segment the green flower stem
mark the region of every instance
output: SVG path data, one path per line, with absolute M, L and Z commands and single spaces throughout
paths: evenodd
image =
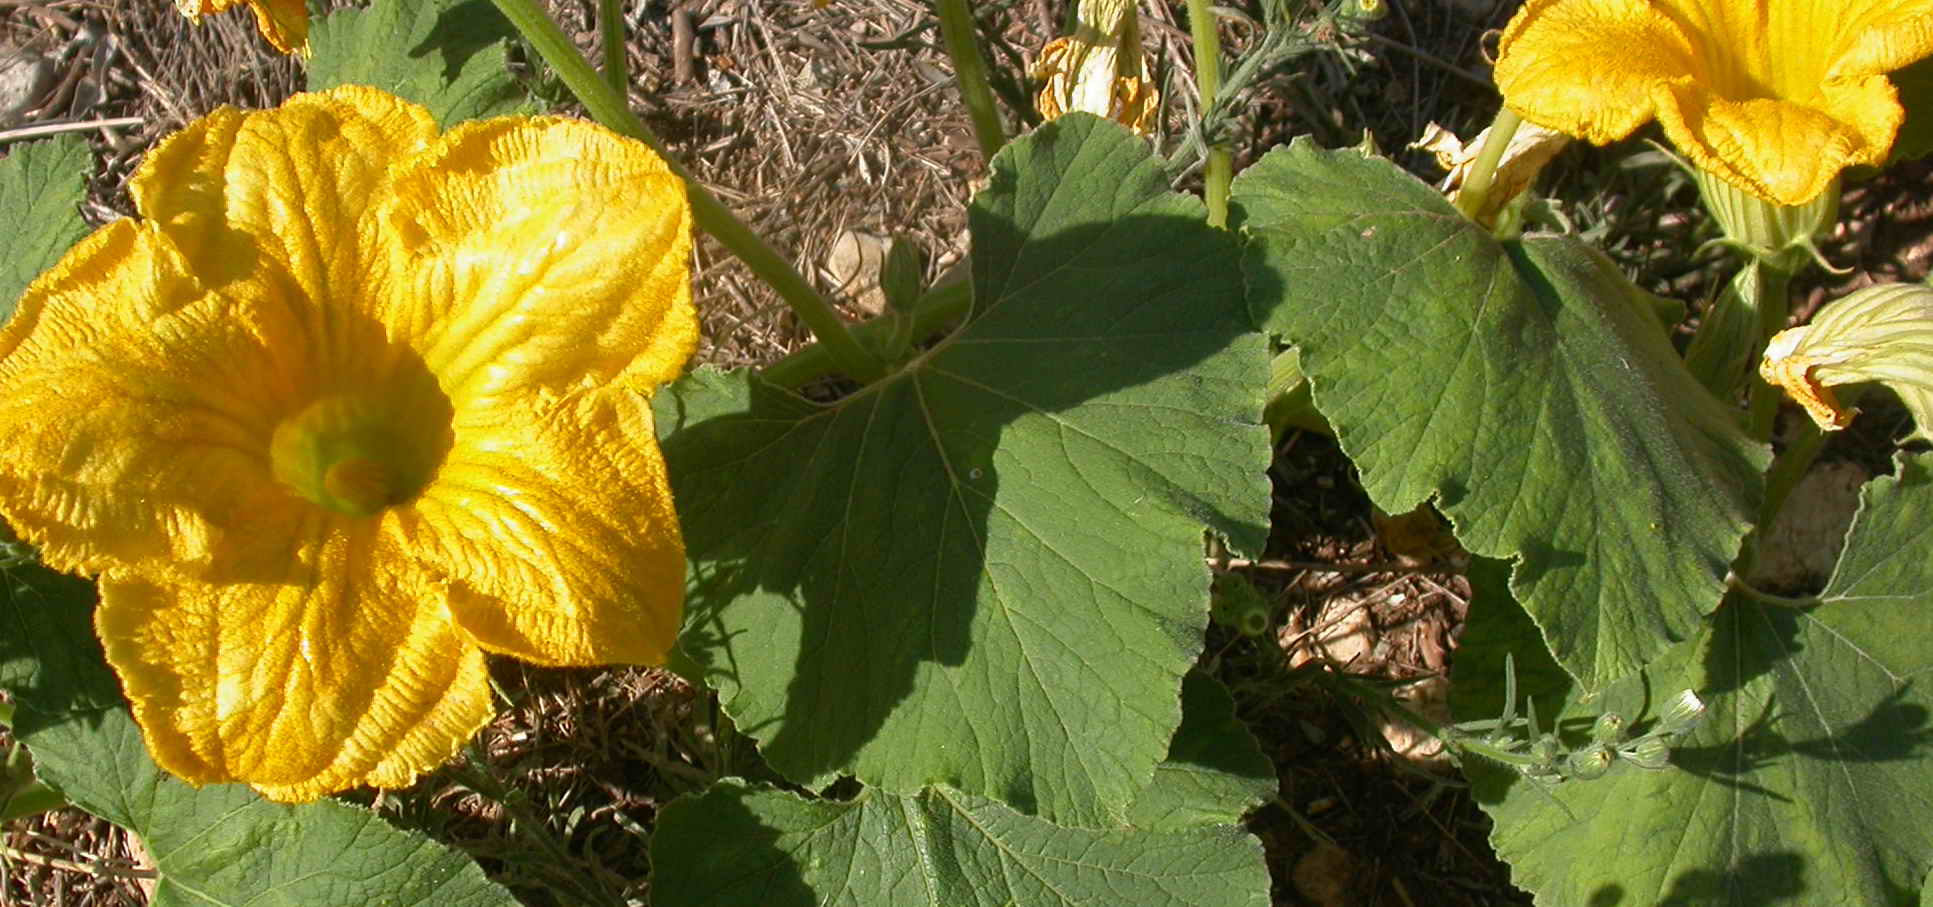
M 696 224 L 719 241 L 772 287 L 829 349 L 840 370 L 861 383 L 872 382 L 885 374 L 883 366 L 859 345 L 834 307 L 811 287 L 810 283 L 761 237 L 733 215 L 716 197 L 696 181 L 688 169 L 670 155 L 662 143 L 629 108 L 626 98 L 596 72 L 534 0 L 492 0 L 497 7 L 566 84 L 597 121 L 616 132 L 645 142 L 663 157 L 672 171 L 685 181 Z
M 917 343 L 966 313 L 972 300 L 970 280 L 963 280 L 928 290 L 913 306 L 909 315 L 911 341 Z M 836 370 L 836 365 L 827 349 L 811 345 L 767 367 L 760 374 L 767 382 L 783 387 L 796 388 Z M 864 343 L 883 342 L 896 329 L 907 329 L 892 318 L 879 318 L 858 325 L 854 332 Z
M 1782 390 L 1771 386 L 1758 374 L 1757 363 L 1769 338 L 1784 328 L 1789 316 L 1789 281 L 1792 273 L 1771 262 L 1764 262 L 1759 265 L 1761 273 L 1756 284 L 1755 308 L 1758 316 L 1759 333 L 1746 358 L 1749 388 L 1748 395 L 1748 432 L 1756 441 L 1770 440 L 1778 407 L 1783 397 Z
M 1204 122 L 1213 109 L 1221 88 L 1221 53 L 1217 20 L 1209 0 L 1188 0 L 1187 6 L 1194 52 L 1200 111 Z M 1204 177 L 1204 198 L 1208 211 L 1208 224 L 1218 228 L 1226 227 L 1229 192 L 1233 176 L 1232 153 L 1221 143 L 1208 142 L 1206 146 Z
M 1509 144 L 1521 123 L 1520 116 L 1507 107 L 1501 107 L 1490 127 L 1484 143 L 1470 170 L 1465 176 L 1455 204 L 1460 211 L 1473 220 L 1483 211 L 1494 180 L 1496 170 Z
M 620 98 L 628 98 L 629 81 L 623 31 L 622 0 L 600 0 L 598 18 L 600 31 L 604 73 L 605 78 Z
M 951 59 L 963 101 L 968 109 L 978 143 L 986 160 L 990 162 L 1006 141 L 1003 127 L 976 39 L 976 26 L 968 0 L 938 0 L 936 5 L 946 50 Z

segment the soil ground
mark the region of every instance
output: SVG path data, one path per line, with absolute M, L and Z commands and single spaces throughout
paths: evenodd
M 1275 536 L 1263 558 L 1243 568 L 1274 605 L 1271 630 L 1254 638 L 1214 626 L 1203 661 L 1226 682 L 1278 770 L 1281 796 L 1249 819 L 1266 846 L 1277 905 L 1527 905 L 1487 846 L 1488 822 L 1418 734 L 1390 724 L 1351 694 L 1346 678 L 1397 681 L 1425 714 L 1439 708 L 1468 594 L 1454 551 L 1435 561 L 1394 553 L 1348 462 L 1327 437 L 1291 431 L 1275 461 Z M 965 207 L 983 169 L 928 7 L 911 0 L 690 0 L 669 4 L 627 4 L 632 104 L 721 198 L 859 316 L 863 296 L 841 282 L 834 247 L 899 235 L 922 245 L 932 279 L 965 254 Z M 504 660 L 493 669 L 512 704 L 478 740 L 478 756 L 523 798 L 515 815 L 445 771 L 402 793 L 361 797 L 393 819 L 464 847 L 530 904 L 571 903 L 586 887 L 641 902 L 648 896 L 646 835 L 659 805 L 722 774 L 757 774 L 757 757 L 704 695 L 666 672 L 638 669 L 543 670 Z M 90 130 L 101 166 L 85 212 L 94 224 L 131 212 L 124 183 L 143 152 L 159 138 L 219 105 L 272 106 L 300 86 L 299 63 L 270 53 L 241 11 L 190 24 L 161 0 L 0 0 L 0 44 L 52 55 L 51 77 L 23 125 L 138 117 L 135 124 Z M 1434 120 L 1468 138 L 1484 126 L 1498 105 L 1484 56 L 1486 31 L 1501 27 L 1515 5 L 1478 0 L 1397 0 L 1366 36 L 1263 76 L 1236 124 L 1237 167 L 1300 133 L 1333 147 L 1370 137 L 1428 180 L 1441 175 L 1425 154 L 1400 151 Z M 1709 298 L 1720 269 L 1684 253 L 1708 230 L 1688 181 L 1662 166 L 1634 166 L 1623 149 L 1566 151 L 1544 180 L 1581 229 L 1602 229 L 1611 253 L 1644 286 L 1679 299 Z M 6 873 L 0 904 L 124 905 L 145 903 L 145 856 L 136 840 L 75 810 L 63 810 L 0 829 Z M 1927 166 L 1914 164 L 1848 190 L 1845 225 L 1824 251 L 1849 273 L 1818 277 L 1800 288 L 1799 315 L 1863 282 L 1923 277 L 1929 253 Z M 700 359 L 726 367 L 769 363 L 804 344 L 808 335 L 756 279 L 707 239 L 697 251 L 696 288 L 706 336 Z M 993 67 L 1014 125 L 1025 126 L 1026 63 L 1065 23 L 1070 0 L 1010 0 L 978 5 Z M 1191 114 L 1190 44 L 1179 4 L 1142 3 L 1143 18 L 1167 99 L 1163 129 L 1171 144 Z M 537 820 L 569 850 L 570 865 L 533 858 L 514 826 Z M 586 50 L 596 47 L 592 2 L 553 0 L 560 20 Z M 1259 4 L 1243 0 L 1224 32 L 1234 52 L 1254 38 Z

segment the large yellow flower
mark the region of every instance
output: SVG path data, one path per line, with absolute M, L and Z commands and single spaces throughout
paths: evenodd
M 245 3 L 255 15 L 260 33 L 281 53 L 305 52 L 307 47 L 308 13 L 304 0 L 175 0 L 178 10 L 197 23 L 203 15 L 222 12 Z
M 1508 106 L 1527 120 L 1601 144 L 1623 138 L 1655 116 L 1674 145 L 1697 166 L 1768 201 L 1797 206 L 1814 198 L 1848 164 L 1878 164 L 1886 158 L 1903 116 L 1894 88 L 1885 74 L 1933 53 L 1933 0 L 1528 0 L 1504 30 L 1494 76 Z
M 119 220 L 92 234 L 29 288 L 0 337 L 0 510 L 55 568 L 99 576 L 98 630 L 158 763 L 193 783 L 243 780 L 273 799 L 299 801 L 358 784 L 398 787 L 451 756 L 492 714 L 483 653 L 504 653 L 547 665 L 662 662 L 677 630 L 682 602 L 683 552 L 647 398 L 687 360 L 698 335 L 688 287 L 689 213 L 682 185 L 646 147 L 587 123 L 557 118 L 505 118 L 466 123 L 441 136 L 426 110 L 370 88 L 343 87 L 258 113 L 222 108 L 156 147 L 130 183 L 141 220 Z

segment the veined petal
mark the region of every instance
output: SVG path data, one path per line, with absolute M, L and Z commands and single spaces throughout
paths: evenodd
M 92 573 L 123 563 L 165 560 L 192 569 L 230 541 L 274 547 L 276 521 L 293 502 L 268 472 L 267 443 L 278 415 L 303 379 L 303 367 L 284 354 L 301 327 L 270 298 L 202 288 L 168 241 L 149 226 L 123 220 L 95 232 L 31 285 L 0 337 L 0 436 L 9 439 L 7 455 L 0 459 L 0 509 L 57 569 Z
M 1529 0 L 1505 29 L 1495 76 L 1508 106 L 1534 123 L 1603 143 L 1622 138 L 1655 114 L 1673 143 L 1698 166 L 1769 201 L 1793 207 L 1807 203 L 1847 164 L 1883 162 L 1903 116 L 1886 73 L 1933 53 L 1933 0 L 1533 0 Z
M 1885 76 L 1873 76 L 1859 82 L 1820 86 L 1820 98 L 1810 105 L 1770 98 L 1737 102 L 1715 97 L 1685 79 L 1661 90 L 1656 115 L 1673 145 L 1697 166 L 1782 205 L 1801 205 L 1817 196 L 1846 165 L 1883 162 L 1903 114 Z
M 649 148 L 589 123 L 558 118 L 504 118 L 462 124 L 398 170 L 390 199 L 378 215 L 389 253 L 380 275 L 381 321 L 420 351 L 459 411 L 508 395 L 553 394 L 604 384 L 622 374 L 648 388 L 675 378 L 696 344 L 697 324 L 689 289 L 690 215 L 682 183 Z
M 282 53 L 294 53 L 305 49 L 308 26 L 308 13 L 304 0 L 175 0 L 182 13 L 198 21 L 202 15 L 224 11 L 246 2 L 256 17 L 259 30 L 268 42 Z
M 273 799 L 297 802 L 362 783 L 394 788 L 447 759 L 487 721 L 492 710 L 482 655 L 450 622 L 440 586 L 407 569 L 381 542 L 376 524 L 311 510 L 298 548 L 288 553 L 281 575 L 223 575 L 204 585 L 138 570 L 116 570 L 104 575 L 96 626 L 159 764 L 194 784 L 245 781 Z
M 537 410 L 508 407 L 459 414 L 455 445 L 437 479 L 413 506 L 397 508 L 388 519 L 401 547 L 448 580 L 450 605 L 457 623 L 483 648 L 543 664 L 662 663 L 680 623 L 684 569 L 682 540 L 646 396 L 617 386 L 573 393 Z
M 164 140 L 148 155 L 129 184 L 138 211 L 170 236 L 204 281 L 212 285 L 252 279 L 266 270 L 281 269 L 313 300 L 352 300 L 367 291 L 363 244 L 373 241 L 369 214 L 392 166 L 436 137 L 435 120 L 419 106 L 363 86 L 344 86 L 322 93 L 297 95 L 275 110 L 246 112 L 224 107 Z
M 1792 43 L 1820 42 L 1819 35 L 1832 34 L 1837 39 L 1829 43 L 1831 52 L 1824 78 L 1835 81 L 1887 73 L 1933 54 L 1933 0 L 1815 0 L 1802 6 L 1809 20 L 1786 30 Z
M 1494 77 L 1507 105 L 1532 123 L 1602 144 L 1622 139 L 1654 116 L 1655 90 L 1663 83 L 1708 70 L 1697 43 L 1677 22 L 1646 0 L 1528 0 L 1507 26 L 1500 41 Z

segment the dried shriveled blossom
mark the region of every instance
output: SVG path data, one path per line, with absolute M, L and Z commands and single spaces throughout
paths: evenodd
M 1933 440 L 1933 290 L 1923 285 L 1893 284 L 1865 288 L 1822 308 L 1808 325 L 1782 331 L 1770 340 L 1759 369 L 1766 382 L 1782 388 L 1825 430 L 1838 430 L 1850 424 L 1854 414 L 1839 403 L 1832 386 L 1876 381 L 1892 389 L 1915 418 L 1916 427 L 1912 437 Z
M 1149 75 L 1149 66 L 1140 38 L 1137 12 L 1133 0 L 1080 0 L 1077 12 L 1077 27 L 1074 35 L 1055 39 L 1042 49 L 1032 75 L 1043 83 L 1036 99 L 1037 112 L 1050 121 L 1070 111 L 1082 111 L 1119 122 L 1144 135 L 1150 133 L 1160 105 L 1160 95 Z
M 1506 104 L 1526 120 L 1601 144 L 1621 139 L 1649 120 L 1657 118 L 1671 142 L 1698 167 L 1767 201 L 1790 206 L 1811 201 L 1846 165 L 1883 163 L 1904 115 L 1887 74 L 1933 53 L 1933 0 L 1527 0 L 1502 33 L 1495 78 Z
M 255 15 L 260 32 L 277 51 L 284 53 L 307 53 L 308 12 L 304 0 L 175 0 L 178 10 L 197 23 L 203 15 L 223 12 L 245 3 Z
M 654 388 L 678 375 L 698 336 L 689 290 L 689 212 L 682 185 L 647 148 L 583 121 L 515 117 L 465 123 L 442 135 L 426 110 L 373 89 L 347 86 L 258 113 L 222 108 L 152 150 L 130 185 L 141 218 L 117 220 L 83 241 L 30 287 L 0 334 L 0 433 L 11 445 L 0 465 L 0 510 L 56 569 L 99 576 L 97 628 L 157 763 L 194 784 L 243 780 L 274 800 L 300 801 L 359 784 L 398 787 L 450 757 L 493 713 L 483 654 L 503 653 L 546 665 L 661 662 L 673 640 L 682 608 L 683 549 L 648 405 Z
M 1529 190 L 1543 168 L 1570 144 L 1571 139 L 1564 134 L 1532 124 L 1523 124 L 1514 133 L 1496 167 L 1483 211 L 1478 212 L 1478 219 L 1489 220 L 1520 195 Z M 1466 176 L 1475 164 L 1490 133 L 1488 127 L 1480 132 L 1467 144 L 1435 122 L 1430 122 L 1419 139 L 1407 147 L 1430 152 L 1447 174 L 1438 186 L 1453 203 L 1461 194 Z

